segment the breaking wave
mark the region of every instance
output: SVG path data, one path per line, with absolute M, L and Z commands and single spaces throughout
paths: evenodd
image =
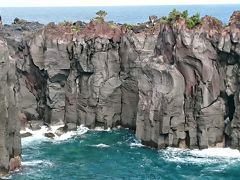
M 184 150 L 176 148 L 168 148 L 165 150 L 161 150 L 159 151 L 166 161 L 173 162 L 181 163 L 194 164 L 216 164 L 225 162 L 226 163 L 235 163 L 236 161 L 240 161 L 240 152 L 237 150 L 229 148 L 212 148 L 200 150 L 194 149 L 196 150 Z
M 110 147 L 110 146 L 106 144 L 101 143 L 96 145 L 92 145 L 90 146 L 102 148 L 106 148 Z
M 25 166 L 38 166 L 39 165 L 44 166 L 48 166 L 52 167 L 53 165 L 54 164 L 49 161 L 43 160 L 34 160 L 32 161 L 28 161 L 22 162 L 22 165 Z
M 61 141 L 69 139 L 75 136 L 84 134 L 90 130 L 86 127 L 85 127 L 82 125 L 77 128 L 77 131 L 69 131 L 59 136 L 56 133 L 56 131 L 60 128 L 64 126 L 65 125 L 59 125 L 57 126 L 52 126 L 49 128 L 45 126 L 42 126 L 41 129 L 33 131 L 33 130 L 27 128 L 25 129 L 27 130 L 19 132 L 22 134 L 27 132 L 32 134 L 32 135 L 28 137 L 22 138 L 22 145 L 25 146 L 32 144 L 31 145 L 36 143 L 40 143 L 43 141 Z M 47 138 L 45 135 L 45 133 L 53 133 L 54 135 L 53 139 Z

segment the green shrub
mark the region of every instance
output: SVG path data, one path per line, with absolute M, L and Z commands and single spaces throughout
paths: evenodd
M 74 33 L 80 32 L 80 26 L 72 25 L 71 28 L 71 32 Z
M 194 28 L 196 25 L 200 24 L 201 20 L 200 15 L 201 14 L 197 13 L 194 15 L 190 17 L 189 18 L 189 14 L 187 10 L 186 10 L 182 12 L 175 9 L 173 9 L 169 14 L 168 16 L 164 16 L 160 18 L 160 22 L 164 22 L 165 21 L 170 22 L 175 21 L 179 19 L 185 19 L 186 21 L 187 27 L 190 29 Z
M 181 12 L 176 10 L 177 9 L 173 9 L 169 14 L 168 17 L 168 21 L 174 21 L 178 19 L 182 16 L 182 13 Z
M 162 20 L 166 20 L 167 22 L 168 18 L 167 16 L 162 16 L 161 18 Z
M 201 20 L 200 18 L 200 14 L 198 13 L 196 13 L 196 14 L 186 19 L 187 27 L 191 29 L 195 27 L 196 25 L 200 24 Z
M 107 14 L 107 12 L 102 10 L 99 11 L 95 14 L 100 17 L 105 18 Z
M 122 25 L 126 28 L 126 29 L 131 30 L 134 28 L 134 25 L 128 24 L 126 23 Z
M 70 27 L 71 28 L 71 32 L 73 33 L 80 32 L 81 27 L 78 25 L 74 25 L 72 22 L 68 21 L 65 21 L 61 22 L 57 25 L 64 27 Z
M 116 28 L 117 26 L 117 24 L 113 21 L 109 21 L 108 23 L 111 28 Z
M 188 18 L 188 14 L 189 15 L 187 10 L 186 10 L 182 12 L 182 16 L 184 19 Z
M 63 26 L 71 26 L 73 23 L 69 21 L 64 20 L 64 21 L 59 23 L 58 25 Z
M 94 19 L 95 21 L 100 22 L 104 22 L 106 15 L 107 17 L 107 12 L 102 10 L 99 11 L 95 14 L 97 15 Z
M 169 22 L 168 19 L 168 17 L 166 16 L 162 16 L 159 20 L 160 23 L 164 23 Z

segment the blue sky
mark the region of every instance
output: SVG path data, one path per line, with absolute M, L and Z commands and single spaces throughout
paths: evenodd
M 189 4 L 237 4 L 235 3 L 239 0 L 0 0 L 0 7 L 33 7 L 60 6 L 104 6 L 135 5 L 179 5 L 184 4 L 182 5 Z

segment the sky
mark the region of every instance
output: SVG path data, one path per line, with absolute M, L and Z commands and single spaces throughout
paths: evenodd
M 69 6 L 112 6 L 143 5 L 176 5 L 197 4 L 237 4 L 235 3 L 239 0 L 0 0 L 0 7 L 48 7 Z

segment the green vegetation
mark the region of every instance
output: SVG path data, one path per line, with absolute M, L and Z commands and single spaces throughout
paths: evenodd
M 67 20 L 64 21 L 59 23 L 58 25 L 64 27 L 70 27 L 71 29 L 71 33 L 75 33 L 80 32 L 81 27 L 79 25 L 75 25 L 75 24 L 69 21 L 65 21 Z
M 134 27 L 134 25 L 128 24 L 126 23 L 122 25 L 128 30 L 132 30 Z
M 187 23 L 187 27 L 191 29 L 195 27 L 196 25 L 200 24 L 201 20 L 200 18 L 200 14 L 198 13 L 196 13 L 196 14 L 192 16 L 189 18 L 188 17 L 186 21 Z
M 64 20 L 64 21 L 59 23 L 58 25 L 61 26 L 71 26 L 73 23 L 69 21 Z
M 188 18 L 188 14 L 189 15 L 187 10 L 186 10 L 182 12 L 182 17 L 186 19 Z
M 96 15 L 104 19 L 107 14 L 107 12 L 102 10 L 101 10 L 97 12 Z
M 76 33 L 80 32 L 80 28 L 81 30 L 80 26 L 74 25 L 71 26 L 71 31 L 72 33 Z
M 108 23 L 110 27 L 114 29 L 115 27 L 116 29 L 117 25 L 114 21 L 109 21 Z
M 102 10 L 99 11 L 95 14 L 97 15 L 94 19 L 95 21 L 100 22 L 104 22 L 106 15 L 107 17 L 107 12 Z
M 178 11 L 175 9 L 174 9 L 169 13 L 168 17 L 168 21 L 174 21 L 180 18 L 183 18 L 183 13 L 179 11 Z
M 186 21 L 187 27 L 191 29 L 195 27 L 196 25 L 200 24 L 201 20 L 200 15 L 199 13 L 194 14 L 194 15 L 189 17 L 188 11 L 186 10 L 182 12 L 180 11 L 175 10 L 177 9 L 173 9 L 169 14 L 168 16 L 164 16 L 160 18 L 160 21 L 163 22 L 170 22 L 175 21 L 179 19 L 185 19 Z

